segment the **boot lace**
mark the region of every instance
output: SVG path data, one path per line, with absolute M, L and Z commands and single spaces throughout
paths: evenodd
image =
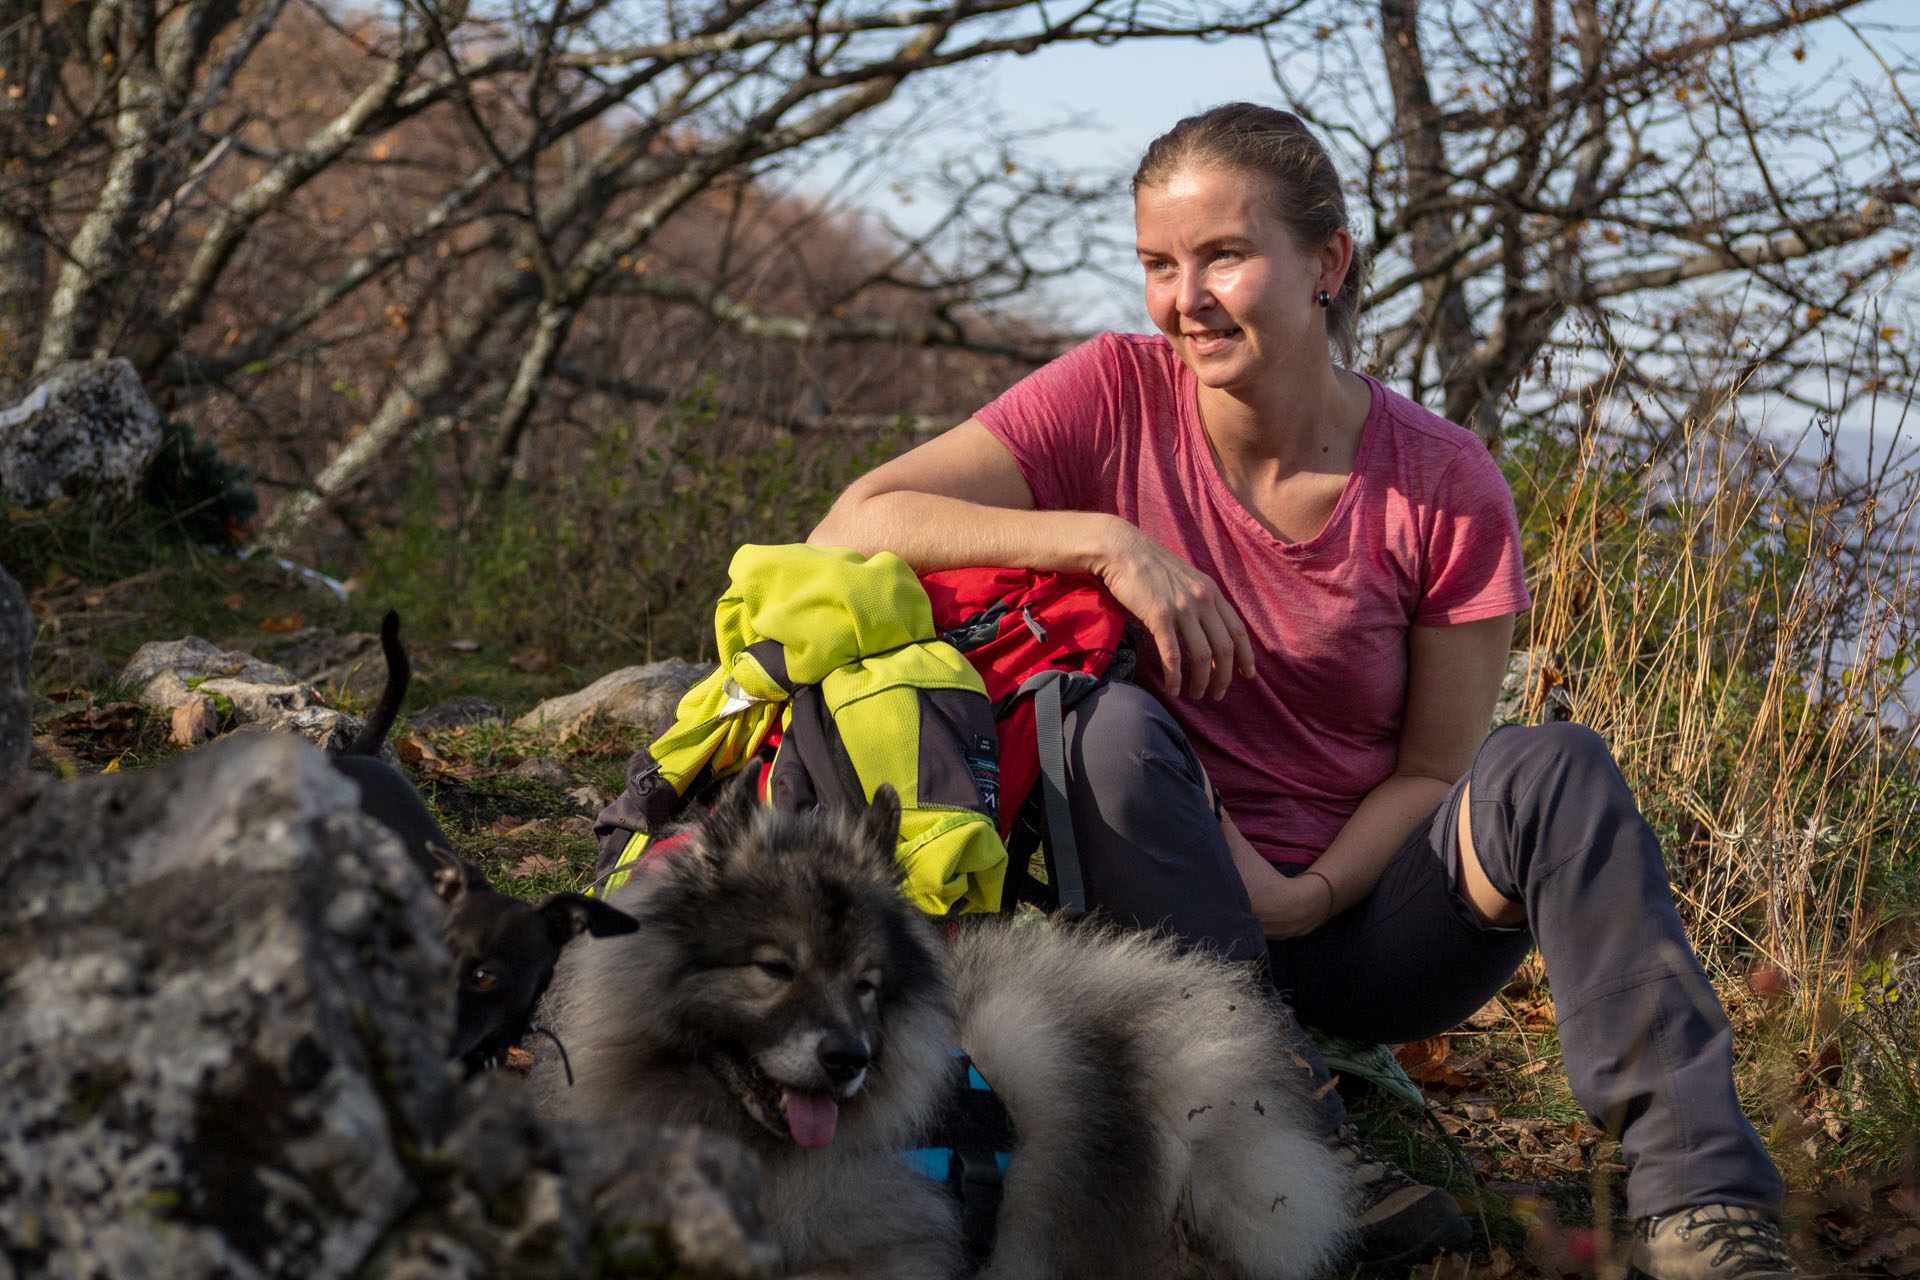
M 1675 1237 L 1689 1242 L 1696 1233 L 1701 1239 L 1702 1250 L 1713 1249 L 1708 1265 L 1716 1271 L 1722 1271 L 1731 1280 L 1735 1277 L 1802 1274 L 1787 1248 L 1778 1225 L 1764 1219 L 1723 1216 L 1698 1210 L 1686 1212 L 1674 1229 Z M 1660 1220 L 1649 1218 L 1637 1224 L 1638 1233 L 1643 1240 L 1651 1237 Z

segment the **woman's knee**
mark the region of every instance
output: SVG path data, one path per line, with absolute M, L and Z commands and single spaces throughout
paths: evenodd
M 1473 792 L 1482 797 L 1513 796 L 1529 793 L 1555 796 L 1573 788 L 1585 794 L 1627 793 L 1626 785 L 1606 740 L 1591 727 L 1573 722 L 1558 722 L 1544 725 L 1503 727 L 1486 739 L 1471 772 Z
M 1067 729 L 1070 767 L 1074 782 L 1096 796 L 1103 807 L 1133 803 L 1164 803 L 1168 789 L 1191 789 L 1205 794 L 1205 775 L 1177 723 L 1152 694 L 1134 684 L 1112 683 L 1099 688 L 1069 711 Z
M 1661 855 L 1604 738 L 1587 726 L 1571 723 L 1502 728 L 1488 739 L 1474 765 L 1469 786 L 1473 845 L 1487 878 L 1505 899 L 1524 900 L 1527 884 L 1535 877 L 1571 863 L 1628 856 L 1634 861 L 1660 863 Z

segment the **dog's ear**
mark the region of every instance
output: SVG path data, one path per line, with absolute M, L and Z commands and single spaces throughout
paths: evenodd
M 884 858 L 889 867 L 893 866 L 901 825 L 901 805 L 897 792 L 890 784 L 882 783 L 875 791 L 872 801 L 859 822 L 859 834 L 862 841 L 870 851 Z
M 432 876 L 432 884 L 436 893 L 449 905 L 467 893 L 488 888 L 484 874 L 477 866 L 445 847 L 435 844 L 428 844 L 427 849 L 437 863 Z
M 702 843 L 714 852 L 737 848 L 745 842 L 760 804 L 757 783 L 759 770 L 751 765 L 745 768 L 725 787 L 719 800 L 703 824 Z
M 546 922 L 556 944 L 563 945 L 585 931 L 598 938 L 636 932 L 640 923 L 633 917 L 597 899 L 574 892 L 554 893 L 542 901 L 537 910 Z

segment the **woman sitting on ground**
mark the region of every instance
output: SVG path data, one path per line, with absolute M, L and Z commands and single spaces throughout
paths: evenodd
M 1478 438 L 1330 359 L 1352 360 L 1362 271 L 1330 157 L 1296 116 L 1240 103 L 1182 121 L 1150 146 L 1132 183 L 1147 308 L 1162 336 L 1104 334 L 1031 375 L 959 427 L 868 474 L 841 497 L 810 541 L 898 554 L 920 571 L 988 564 L 1095 573 L 1153 637 L 1136 685 L 1108 684 L 1067 716 L 1069 779 L 1088 902 L 1110 917 L 1269 965 L 1273 982 L 1307 1024 L 1364 1041 L 1405 1042 L 1439 1033 L 1492 998 L 1536 941 L 1547 964 L 1573 1092 L 1625 1149 L 1633 1265 L 1659 1280 L 1800 1277 L 1774 1224 L 1781 1180 L 1734 1094 L 1729 1027 L 1673 908 L 1660 850 L 1600 737 L 1579 725 L 1511 727 L 1486 735 L 1519 611 L 1528 606 L 1511 491 Z M 1471 1230 L 1450 1196 L 1414 1183 L 1359 1143 L 1329 1088 L 1328 1138 L 1351 1159 L 1366 1196 L 1360 1252 L 1367 1260 L 1415 1259 L 1466 1242 Z

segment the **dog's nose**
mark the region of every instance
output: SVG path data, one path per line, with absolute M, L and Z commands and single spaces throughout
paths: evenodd
M 843 1085 L 855 1078 L 870 1065 L 871 1054 L 863 1043 L 848 1040 L 830 1041 L 823 1043 L 818 1055 L 821 1066 L 835 1085 Z

